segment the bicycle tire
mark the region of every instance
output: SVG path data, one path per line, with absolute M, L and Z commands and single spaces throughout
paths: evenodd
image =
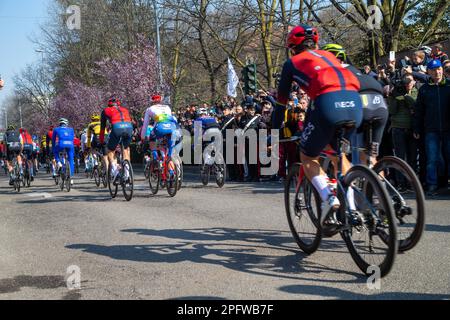
M 367 185 L 369 182 L 378 197 L 378 202 L 384 210 L 384 219 L 387 219 L 387 223 L 389 231 L 389 238 L 382 240 L 387 246 L 386 256 L 382 263 L 375 265 L 379 268 L 381 277 L 385 277 L 391 270 L 394 264 L 398 248 L 396 221 L 394 216 L 393 209 L 389 196 L 385 188 L 374 171 L 364 166 L 356 165 L 351 168 L 344 177 L 344 186 L 350 186 L 351 182 L 358 178 L 365 179 Z M 352 236 L 353 228 L 351 228 L 340 232 L 354 261 L 363 273 L 368 276 L 373 275 L 368 268 L 374 265 L 364 260 L 364 258 L 359 254 Z M 347 223 L 348 218 L 345 206 L 346 205 L 341 205 L 339 212 L 342 219 Z M 346 201 L 340 187 L 338 193 L 341 204 L 345 204 Z
M 315 189 L 309 181 L 304 177 L 298 190 L 296 190 L 298 181 L 299 171 L 301 167 L 301 163 L 295 163 L 290 169 L 285 185 L 285 193 L 284 191 L 286 213 L 290 230 L 297 244 L 303 252 L 309 255 L 315 253 L 319 247 L 322 239 L 322 233 L 319 224 L 319 220 L 318 216 L 321 204 L 320 197 Z M 291 207 L 294 203 L 291 203 L 291 187 L 293 187 L 293 191 L 295 191 L 295 200 L 299 200 L 299 202 L 296 201 L 295 206 L 295 211 L 297 211 L 302 204 L 306 213 L 304 217 L 309 218 L 313 227 L 311 232 L 306 233 L 311 235 L 312 241 L 307 242 L 299 235 L 300 233 L 295 226 L 296 222 L 293 218 L 293 213 L 299 221 L 303 218 L 298 216 L 298 212 L 293 212 L 294 206 Z M 317 215 L 314 214 L 311 204 L 312 196 L 314 196 Z M 301 192 L 304 196 L 300 199 L 298 197 Z
M 201 167 L 201 180 L 203 185 L 206 186 L 209 184 L 210 174 L 210 166 L 205 164 Z
M 122 163 L 122 180 L 123 178 L 122 185 L 122 190 L 125 198 L 128 202 L 132 200 L 134 191 L 134 180 L 133 169 L 130 162 L 128 160 L 124 160 Z M 128 193 L 126 186 L 127 182 L 124 178 L 126 169 L 127 171 L 128 169 L 129 179 L 129 184 L 131 188 Z
M 153 160 L 150 165 L 150 174 L 148 179 L 149 183 L 149 186 L 152 194 L 155 195 L 158 193 L 160 184 L 161 176 L 158 162 Z
M 101 173 L 101 177 L 102 183 L 104 188 L 108 187 L 107 176 L 107 171 L 106 169 L 107 167 L 105 162 L 103 158 L 102 160 Z
M 98 187 L 100 187 L 101 181 L 99 170 L 97 165 L 93 170 L 93 176 L 95 184 Z
M 178 176 L 178 192 L 181 188 L 183 183 L 184 176 L 184 172 L 183 163 L 181 158 L 178 154 L 174 156 L 173 155 L 173 160 L 177 168 L 178 171 L 179 169 Z
M 224 184 L 225 186 L 226 174 L 226 167 L 225 162 L 222 155 L 220 154 L 219 153 L 216 157 L 216 158 L 219 157 L 219 159 L 218 163 L 215 164 L 216 168 L 215 167 L 216 179 L 216 184 L 217 184 L 219 188 L 223 188 Z M 221 171 L 220 176 L 220 178 L 218 177 L 217 170 L 219 170 Z
M 417 202 L 417 219 L 413 231 L 410 236 L 405 239 L 399 239 L 399 251 L 404 252 L 413 249 L 421 239 L 425 228 L 425 195 L 421 184 L 413 169 L 403 160 L 397 157 L 392 156 L 388 156 L 383 158 L 374 166 L 373 170 L 378 174 L 389 167 L 396 169 L 398 171 L 402 171 L 406 175 L 414 190 L 416 202 Z M 395 205 L 394 204 L 395 214 L 398 220 L 399 218 Z M 398 230 L 399 235 L 401 232 L 401 224 Z M 392 189 L 387 185 L 386 185 L 387 189 Z M 395 199 L 393 199 L 394 203 Z
M 69 164 L 68 166 L 68 162 L 66 158 L 65 160 L 66 165 L 65 172 L 65 187 L 67 192 L 70 192 L 71 190 L 71 169 Z
M 118 191 L 118 185 L 113 183 L 112 178 L 112 166 L 110 163 L 108 170 L 108 178 L 107 176 L 108 184 L 108 188 L 112 199 L 116 198 Z
M 178 170 L 175 165 L 175 168 L 173 176 L 174 177 L 169 177 L 169 179 L 167 182 L 167 191 L 170 197 L 175 197 L 177 193 L 178 189 Z

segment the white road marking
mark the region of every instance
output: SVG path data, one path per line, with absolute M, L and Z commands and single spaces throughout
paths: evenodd
M 29 197 L 34 197 L 32 198 L 36 197 L 36 198 L 40 197 L 44 198 L 48 199 L 46 198 L 51 198 L 52 196 L 51 194 L 47 193 L 27 193 L 29 194 L 25 194 Z

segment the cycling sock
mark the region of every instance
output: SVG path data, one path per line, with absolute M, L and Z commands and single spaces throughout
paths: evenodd
M 332 192 L 328 184 L 326 176 L 318 175 L 320 176 L 315 176 L 311 181 L 313 185 L 319 193 L 322 200 L 323 201 L 327 201 L 332 194 Z
M 354 198 L 354 189 L 350 186 L 347 191 L 347 199 L 349 206 L 349 207 L 351 211 L 355 211 L 357 210 Z

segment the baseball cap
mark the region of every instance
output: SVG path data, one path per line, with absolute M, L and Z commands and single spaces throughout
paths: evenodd
M 432 69 L 436 69 L 442 67 L 442 64 L 440 60 L 436 59 L 431 61 L 427 64 L 427 69 L 434 70 Z

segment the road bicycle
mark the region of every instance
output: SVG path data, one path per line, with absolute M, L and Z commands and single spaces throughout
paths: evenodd
M 179 188 L 179 178 L 182 173 L 182 165 L 179 159 L 175 162 L 171 157 L 167 156 L 167 146 L 170 140 L 170 135 L 167 135 L 162 138 L 157 140 L 157 144 L 156 148 L 158 155 L 156 159 L 152 156 L 150 167 L 149 178 L 148 177 L 150 189 L 153 195 L 157 194 L 160 188 L 166 188 L 170 197 L 175 197 Z M 175 165 L 177 161 L 179 165 Z
M 124 159 L 124 146 L 123 142 L 124 136 L 120 137 L 120 142 L 115 152 L 118 168 L 119 171 L 115 177 L 113 175 L 112 168 L 112 163 L 110 163 L 108 169 L 107 182 L 111 197 L 113 199 L 117 197 L 118 189 L 120 184 L 122 189 L 124 197 L 127 201 L 131 201 L 133 197 L 134 189 L 134 178 L 133 169 L 131 164 L 129 160 Z
M 23 164 L 23 173 L 22 186 L 25 187 L 30 187 L 33 173 L 33 166 L 32 164 L 30 168 L 30 162 L 27 157 L 26 155 L 22 154 Z
M 374 166 L 370 165 L 371 169 L 376 173 L 385 186 L 391 200 L 397 222 L 397 232 L 399 243 L 399 251 L 404 252 L 410 250 L 415 247 L 421 238 L 425 227 L 425 195 L 419 179 L 414 171 L 408 163 L 398 157 L 392 156 L 387 156 L 378 160 Z M 372 119 L 364 121 L 362 127 L 365 139 L 365 147 L 357 150 L 365 152 L 368 158 L 378 156 L 379 145 L 373 141 L 373 129 L 375 124 L 382 119 L 376 117 Z M 324 171 L 328 167 L 332 166 L 331 162 L 324 163 Z
M 338 166 L 336 184 L 334 191 L 340 202 L 341 206 L 335 214 L 335 223 L 321 225 L 321 197 L 305 175 L 303 166 L 298 163 L 291 167 L 285 186 L 285 207 L 290 229 L 297 244 L 306 254 L 312 254 L 319 248 L 322 238 L 340 234 L 344 241 L 353 259 L 362 272 L 368 276 L 373 273 L 370 267 L 378 267 L 382 277 L 386 276 L 393 267 L 398 249 L 397 230 L 394 212 L 388 193 L 380 180 L 372 170 L 364 166 L 358 165 L 354 166 L 343 176 L 342 171 L 342 158 L 344 153 L 348 153 L 350 149 L 349 142 L 344 138 L 347 132 L 354 129 L 355 121 L 344 121 L 336 125 L 337 149 L 336 153 Z M 299 143 L 300 137 L 292 137 L 289 141 Z M 351 210 L 351 200 L 356 210 Z M 355 197 L 348 197 L 352 192 Z
M 64 191 L 65 188 L 67 192 L 71 192 L 71 177 L 72 179 L 71 172 L 70 163 L 68 159 L 68 155 L 66 150 L 64 149 L 60 154 L 60 159 L 62 167 L 60 168 L 58 173 L 57 176 L 58 176 L 60 191 Z
M 12 164 L 13 170 L 12 174 L 13 186 L 14 190 L 20 193 L 22 180 L 23 180 L 23 171 L 21 167 L 22 167 L 17 160 L 17 156 L 14 156 Z
M 106 188 L 108 186 L 107 179 L 107 166 L 102 154 L 97 150 L 96 152 L 95 150 L 94 158 L 96 159 L 94 167 L 92 173 L 96 186 L 99 187 L 102 185 Z
M 224 187 L 226 176 L 226 167 L 224 159 L 222 154 L 216 150 L 212 145 L 206 147 L 204 152 L 203 163 L 200 169 L 202 183 L 205 187 L 209 184 L 210 176 L 213 175 L 218 186 L 220 188 Z

